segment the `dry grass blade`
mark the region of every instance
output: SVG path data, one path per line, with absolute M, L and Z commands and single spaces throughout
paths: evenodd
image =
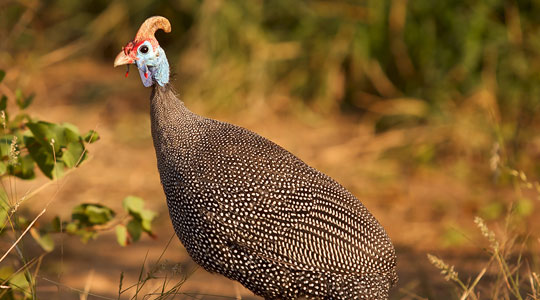
M 0 262 L 2 262 L 7 256 L 17 245 L 26 234 L 32 227 L 41 216 L 46 212 L 47 208 L 46 206 L 32 221 L 28 226 L 22 233 L 18 238 L 10 247 L 4 254 L 0 259 Z
M 42 260 L 44 255 L 40 255 L 42 256 L 32 258 L 31 260 L 27 262 L 8 277 L 4 278 L 0 281 L 0 285 L 7 287 L 3 290 L 0 290 L 0 299 L 4 299 L 5 292 L 7 292 L 7 290 L 11 288 L 8 284 L 7 286 L 6 283 L 10 282 L 11 278 L 15 276 L 17 274 L 23 272 L 28 272 L 29 270 L 32 266 L 37 264 L 34 274 L 37 274 L 41 265 Z M 25 289 L 18 287 L 22 292 L 28 295 L 34 296 L 35 299 L 35 291 L 32 286 L 29 288 L 33 289 L 30 292 L 25 290 Z M 30 278 L 34 278 L 36 277 L 32 277 Z M 12 284 L 14 283 L 9 283 Z
M 62 187 L 65 183 L 65 180 L 62 184 L 58 184 L 57 180 L 53 181 L 48 182 L 50 183 L 56 183 L 58 186 L 54 194 L 47 204 L 45 206 L 40 212 L 30 223 L 17 239 L 4 254 L 0 259 L 1 263 L 7 256 L 17 245 L 21 240 L 30 230 L 37 221 L 47 210 L 47 209 L 52 202 L 56 199 L 56 196 L 59 192 Z M 41 189 L 38 189 L 32 193 L 30 194 L 34 195 L 36 191 Z M 23 199 L 28 199 L 28 196 L 27 198 L 23 197 Z
M 89 273 L 85 284 L 83 293 L 80 296 L 80 300 L 87 300 L 91 286 L 93 282 L 93 278 L 95 273 L 95 271 L 93 268 Z
M 531 271 L 530 266 L 528 266 L 528 277 L 531 290 L 532 297 L 533 299 L 537 299 L 538 297 L 537 289 L 539 289 L 540 287 L 540 282 L 538 281 L 538 277 L 536 273 Z
M 477 276 L 473 282 L 470 286 L 463 294 L 460 299 L 460 300 L 464 300 L 472 293 L 473 293 L 475 287 L 476 287 L 480 280 L 485 274 L 487 270 L 487 268 L 483 268 L 479 274 Z

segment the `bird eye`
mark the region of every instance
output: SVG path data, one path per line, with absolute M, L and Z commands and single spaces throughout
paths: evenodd
M 144 45 L 140 48 L 140 52 L 145 54 L 146 53 L 147 53 L 149 49 L 148 48 L 146 45 Z

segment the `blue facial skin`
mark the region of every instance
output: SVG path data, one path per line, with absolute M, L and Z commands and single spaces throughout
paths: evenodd
M 146 41 L 137 48 L 137 60 L 135 61 L 142 81 L 145 87 L 150 87 L 153 83 L 153 81 L 157 82 L 160 86 L 163 86 L 169 82 L 169 65 L 165 53 L 159 45 L 155 51 L 149 41 Z M 143 52 L 147 49 L 146 53 Z

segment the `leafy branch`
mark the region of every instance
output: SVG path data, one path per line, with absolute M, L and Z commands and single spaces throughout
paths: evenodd
M 34 180 L 39 172 L 52 181 L 59 179 L 85 162 L 88 158 L 87 145 L 99 141 L 99 135 L 94 129 L 82 134 L 75 125 L 67 123 L 53 123 L 33 118 L 25 111 L 33 102 L 35 94 L 25 95 L 19 88 L 10 96 L 0 95 L 0 178 L 2 182 L 0 189 L 0 241 L 12 244 L 7 251 L 2 250 L 0 262 L 13 251 L 17 254 L 20 261 L 24 267 L 18 269 L 8 266 L 0 268 L 0 299 L 35 299 L 35 279 L 39 266 L 38 262 L 35 272 L 30 272 L 28 261 L 34 261 L 25 258 L 19 248 L 19 242 L 28 233 L 46 253 L 55 249 L 53 234 L 66 234 L 79 237 L 82 242 L 87 242 L 96 238 L 103 231 L 115 230 L 119 245 L 125 246 L 140 239 L 144 232 L 153 238 L 152 225 L 156 213 L 145 208 L 143 199 L 133 196 L 126 197 L 123 202 L 124 212 L 119 216 L 113 209 L 98 203 L 83 203 L 73 207 L 70 219 L 62 221 L 58 215 L 49 222 L 37 222 L 46 211 L 44 208 L 34 219 L 19 210 L 21 204 L 42 188 L 18 199 L 14 194 L 15 178 L 22 180 Z M 14 101 L 16 112 L 12 114 L 13 108 L 7 106 L 10 98 Z M 0 69 L 0 84 L 6 87 L 2 83 L 6 73 Z

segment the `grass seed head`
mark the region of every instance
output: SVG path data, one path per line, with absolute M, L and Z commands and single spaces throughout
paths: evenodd
M 430 262 L 432 264 L 441 271 L 441 274 L 445 276 L 445 280 L 449 281 L 450 280 L 454 281 L 458 281 L 458 274 L 459 273 L 454 270 L 454 266 L 451 266 L 447 264 L 441 259 L 433 255 L 429 254 L 427 255 Z
M 496 238 L 494 233 L 488 228 L 484 220 L 481 218 L 477 216 L 474 220 L 475 224 L 477 225 L 481 232 L 484 237 L 487 238 L 491 245 L 494 251 L 497 251 L 499 247 L 499 243 Z
M 10 144 L 9 159 L 8 163 L 11 165 L 16 165 L 18 161 L 18 159 L 20 152 L 18 148 L 17 141 L 17 136 L 13 136 L 13 138 Z

